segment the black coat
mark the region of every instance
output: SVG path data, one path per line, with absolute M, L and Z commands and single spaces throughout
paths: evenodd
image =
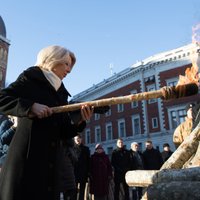
M 168 160 L 169 158 L 173 153 L 170 149 L 169 151 L 164 151 L 161 153 L 163 161 L 164 162 Z
M 118 147 L 114 150 L 113 150 L 111 158 L 111 163 L 114 169 L 114 180 L 117 182 L 121 182 L 125 180 L 125 174 L 130 168 L 130 155 L 129 151 L 124 148 L 118 148 Z
M 160 151 L 156 149 L 152 148 L 153 149 L 146 149 L 143 153 L 144 169 L 149 170 L 159 170 L 163 163 L 162 157 Z
M 89 175 L 89 171 L 90 171 L 89 167 L 90 163 L 90 151 L 88 147 L 82 144 L 78 145 L 75 144 L 73 148 L 77 158 L 77 160 L 78 161 L 74 162 L 74 169 L 76 181 L 78 183 L 87 182 Z
M 130 170 L 144 169 L 144 165 L 143 156 L 141 152 L 137 151 L 137 152 L 132 150 L 131 148 L 130 153 Z
M 61 145 L 62 141 L 75 136 L 83 127 L 79 127 L 72 125 L 68 113 L 64 113 L 54 114 L 50 117 L 42 119 L 34 118 L 28 118 L 28 113 L 34 102 L 44 104 L 50 107 L 58 106 L 66 104 L 69 94 L 62 83 L 57 92 L 47 80 L 39 67 L 31 67 L 23 72 L 14 83 L 11 84 L 8 88 L 4 89 L 0 92 L 0 112 L 11 115 L 18 116 L 18 126 L 9 148 L 9 150 L 6 161 L 0 176 L 0 200 L 42 200 L 46 199 L 51 200 L 56 200 L 56 194 L 55 189 L 56 185 L 55 181 L 57 176 L 56 172 L 57 166 L 56 160 L 57 152 Z

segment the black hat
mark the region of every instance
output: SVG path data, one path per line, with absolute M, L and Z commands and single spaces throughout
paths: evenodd
M 167 143 L 164 143 L 163 145 L 163 149 L 165 147 L 169 147 L 171 146 Z

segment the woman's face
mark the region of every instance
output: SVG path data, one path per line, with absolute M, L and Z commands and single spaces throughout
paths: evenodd
M 72 64 L 71 64 L 72 62 L 71 57 L 68 56 L 66 60 L 68 60 L 64 63 L 61 63 L 55 66 L 55 68 L 54 66 L 52 70 L 61 80 L 65 78 L 67 75 L 68 74 L 71 72 L 72 68 Z
M 103 153 L 105 151 L 101 148 L 97 148 L 96 151 L 98 153 Z

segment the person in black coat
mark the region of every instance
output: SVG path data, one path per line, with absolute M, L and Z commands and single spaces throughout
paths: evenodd
M 73 149 L 75 154 L 77 158 L 77 161 L 74 162 L 74 170 L 76 183 L 77 189 L 77 193 L 79 193 L 79 200 L 84 200 L 86 184 L 88 181 L 90 170 L 89 171 L 90 161 L 90 152 L 89 148 L 82 143 L 82 138 L 80 134 L 78 134 L 78 135 L 74 137 L 74 144 L 75 142 Z
M 42 200 L 46 199 L 51 200 L 59 200 L 60 186 L 61 181 L 59 171 L 65 164 L 65 159 L 62 154 L 65 150 L 63 145 L 64 141 L 73 137 L 85 128 L 86 124 L 85 120 L 89 120 L 93 112 L 91 107 L 84 105 L 80 108 L 82 117 L 78 124 L 73 124 L 67 112 L 53 114 L 52 107 L 64 105 L 68 103 L 67 99 L 70 94 L 66 90 L 62 81 L 71 71 L 76 61 L 74 54 L 65 48 L 60 46 L 48 46 L 38 53 L 36 65 L 29 68 L 19 75 L 16 81 L 12 83 L 6 88 L 0 91 L 0 112 L 4 114 L 18 117 L 18 124 L 13 138 L 9 147 L 8 154 L 0 175 L 0 200 Z
M 117 148 L 113 150 L 111 157 L 111 163 L 114 169 L 114 184 L 115 182 L 114 191 L 114 199 L 116 200 L 120 199 L 120 185 L 122 185 L 124 195 L 121 196 L 123 196 L 122 198 L 126 200 L 129 200 L 129 188 L 125 180 L 125 176 L 126 172 L 130 169 L 130 155 L 128 150 L 126 149 L 125 149 L 123 141 L 120 137 L 117 141 Z
M 143 153 L 144 169 L 147 170 L 159 170 L 163 163 L 162 157 L 160 151 L 154 148 L 153 145 L 152 141 L 151 140 L 147 140 L 145 144 L 146 145 L 146 149 Z
M 163 146 L 163 151 L 161 153 L 163 161 L 164 162 L 168 160 L 168 159 L 173 153 L 170 148 L 170 145 L 168 143 L 164 143 Z
M 143 156 L 141 152 L 140 152 L 138 148 L 139 148 L 139 146 L 137 142 L 133 142 L 131 143 L 130 156 L 130 170 L 143 170 L 144 168 L 143 160 Z M 132 191 L 132 200 L 140 200 L 142 197 L 142 187 L 134 187 Z

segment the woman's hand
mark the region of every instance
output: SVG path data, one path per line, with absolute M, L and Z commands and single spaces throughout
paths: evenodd
M 92 116 L 94 111 L 94 107 L 92 105 L 92 107 L 86 104 L 87 105 L 83 105 L 81 108 L 81 113 L 82 119 L 83 121 L 87 121 L 90 120 L 91 116 Z
M 29 117 L 37 117 L 41 119 L 42 118 L 48 117 L 52 115 L 53 111 L 52 113 L 52 109 L 45 105 L 37 103 L 34 103 L 32 106 L 30 113 L 29 112 Z

